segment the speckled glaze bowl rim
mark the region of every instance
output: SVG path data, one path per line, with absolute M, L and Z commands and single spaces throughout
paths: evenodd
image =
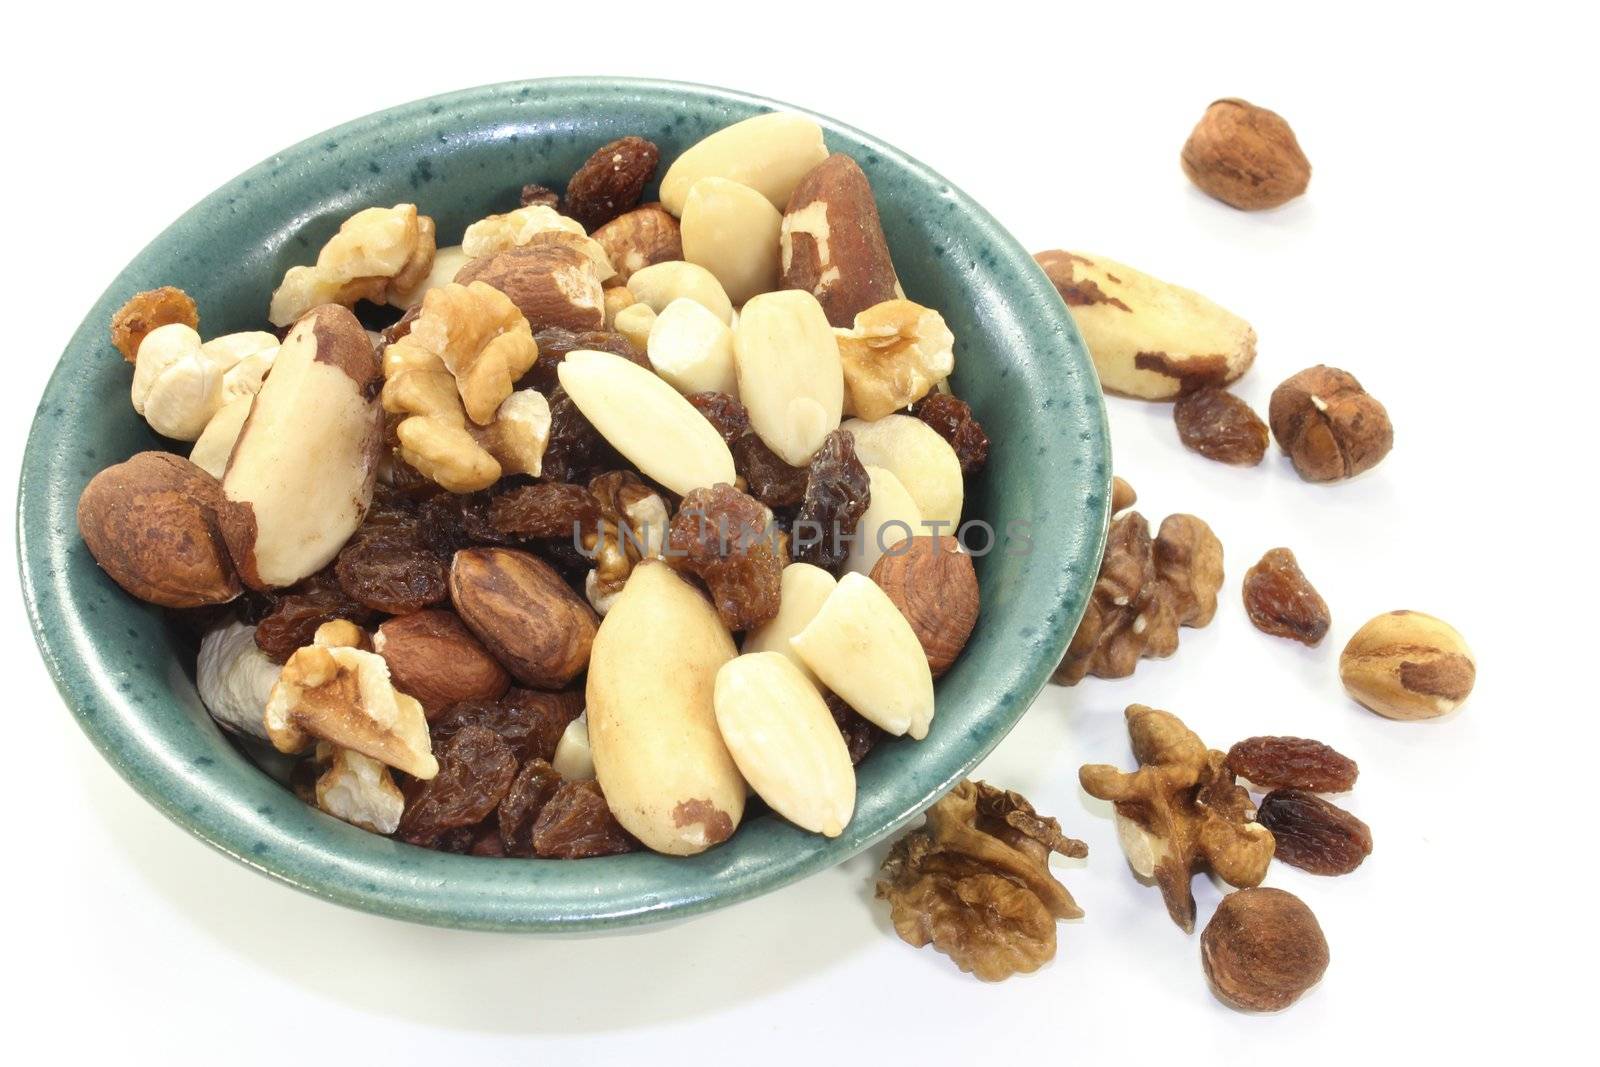
M 18 558 L 25 601 L 41 652 L 60 693 L 85 733 L 119 774 L 170 819 L 237 861 L 316 897 L 369 912 L 439 926 L 479 929 L 564 932 L 611 928 L 692 916 L 767 892 L 844 861 L 914 819 L 991 751 L 1033 702 L 1058 661 L 1086 605 L 1105 539 L 1110 485 L 1078 485 L 1081 508 L 1076 527 L 1063 533 L 1057 566 L 1042 578 L 1057 607 L 1021 632 L 1015 662 L 995 666 L 994 707 L 960 758 L 905 796 L 890 819 L 867 827 L 855 821 L 833 840 L 805 836 L 804 847 L 792 847 L 784 837 L 767 848 L 788 853 L 761 870 L 739 869 L 725 886 L 689 895 L 671 893 L 567 908 L 559 914 L 527 904 L 460 903 L 444 880 L 365 870 L 330 849 L 264 851 L 248 847 L 249 835 L 262 832 L 226 814 L 200 819 L 197 805 L 213 802 L 202 775 L 178 775 L 159 765 L 161 740 L 129 727 L 156 711 L 117 689 L 87 638 L 89 628 L 76 605 L 40 591 L 56 577 L 75 532 L 50 529 L 47 499 L 53 491 L 45 455 L 60 432 L 48 425 L 47 405 L 69 363 L 92 344 L 104 349 L 105 304 L 127 288 L 124 278 L 185 224 L 216 208 L 274 167 L 403 119 L 439 116 L 441 132 L 454 120 L 470 130 L 474 107 L 487 111 L 511 97 L 542 93 L 667 95 L 737 107 L 795 112 L 814 118 L 826 131 L 856 141 L 904 170 L 916 184 L 951 200 L 1018 277 L 1023 291 L 1005 296 L 1049 318 L 1037 329 L 1052 334 L 1062 346 L 1061 397 L 1071 392 L 1091 423 L 1075 435 L 1086 467 L 1109 481 L 1109 442 L 1098 384 L 1070 315 L 1032 259 L 987 212 L 931 169 L 874 137 L 802 108 L 740 92 L 689 83 L 617 78 L 560 78 L 488 85 L 414 101 L 342 124 L 275 154 L 200 201 L 140 252 L 96 304 L 69 344 L 49 384 L 29 436 L 18 494 Z M 1046 482 L 1068 468 L 1041 458 L 1035 475 Z M 741 834 L 709 854 L 740 847 Z M 450 857 L 478 864 L 506 862 Z

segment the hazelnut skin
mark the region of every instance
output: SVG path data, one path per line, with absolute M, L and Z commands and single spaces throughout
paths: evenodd
M 1387 455 L 1393 445 L 1393 428 L 1385 408 L 1348 372 L 1320 364 L 1292 376 L 1274 389 L 1269 406 L 1269 423 L 1272 432 L 1302 478 L 1311 482 L 1330 482 L 1351 478 L 1373 467 Z

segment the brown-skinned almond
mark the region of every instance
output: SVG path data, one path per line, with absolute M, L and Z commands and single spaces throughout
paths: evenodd
M 180 456 L 151 450 L 100 472 L 91 480 L 78 501 L 77 520 L 80 532 L 93 558 L 120 587 L 141 600 L 171 608 L 187 608 L 224 603 L 237 597 L 242 589 L 217 524 L 217 509 L 223 499 L 220 484 L 212 476 Z
M 601 281 L 592 262 L 577 248 L 564 241 L 588 239 L 554 230 L 542 240 L 523 246 L 514 247 L 470 261 L 457 273 L 455 281 L 463 286 L 479 280 L 504 293 L 520 310 L 533 330 L 556 326 L 576 331 L 599 330 L 604 324 L 604 299 Z
M 527 552 L 501 548 L 474 548 L 455 553 L 449 580 L 452 602 L 461 620 L 521 685 L 548 690 L 561 689 L 586 668 L 599 618 L 546 562 Z
M 469 701 L 491 701 L 499 699 L 510 686 L 510 675 L 456 615 L 446 610 L 430 609 L 391 618 L 379 627 L 373 639 L 374 650 L 386 660 L 395 687 L 418 700 L 430 718 L 454 704 Z

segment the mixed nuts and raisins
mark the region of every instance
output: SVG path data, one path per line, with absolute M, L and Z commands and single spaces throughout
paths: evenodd
M 773 113 L 732 125 L 684 151 L 661 176 L 658 203 L 640 203 L 662 160 L 657 145 L 632 135 L 601 146 L 559 191 L 528 183 L 517 206 L 472 223 L 451 247 L 413 204 L 360 210 L 271 296 L 263 329 L 202 339 L 195 301 L 171 286 L 134 295 L 112 320 L 112 344 L 133 366 L 132 404 L 161 435 L 194 443 L 190 457 L 144 452 L 95 476 L 80 498 L 79 529 L 95 560 L 130 594 L 203 621 L 197 686 L 220 724 L 302 757 L 291 784 L 333 817 L 420 847 L 487 857 L 586 858 L 644 849 L 687 856 L 726 841 L 746 814 L 747 793 L 804 830 L 838 836 L 854 814 L 856 768 L 886 736 L 926 737 L 935 712 L 933 680 L 953 666 L 978 622 L 980 593 L 970 553 L 939 529 L 962 521 L 965 478 L 983 470 L 991 439 L 949 384 L 956 342 L 940 314 L 903 296 L 867 175 L 803 116 Z M 1137 769 L 1083 765 L 1081 789 L 1110 804 L 1131 869 L 1156 885 L 1175 924 L 1194 930 L 1193 875 L 1206 870 L 1234 887 L 1201 934 L 1203 970 L 1220 1000 L 1247 1011 L 1286 1008 L 1323 976 L 1329 952 L 1316 918 L 1296 896 L 1261 886 L 1273 858 L 1318 875 L 1348 874 L 1373 850 L 1368 825 L 1324 796 L 1354 787 L 1357 763 L 1314 739 L 1265 735 L 1213 750 L 1172 713 L 1134 704 L 1125 713 Z M 1348 372 L 1319 364 L 1275 389 L 1266 420 L 1229 389 L 1256 361 L 1256 331 L 1208 298 L 1099 255 L 1051 250 L 1035 257 L 1078 323 L 1106 392 L 1171 402 L 1181 443 L 1225 465 L 1260 466 L 1274 438 L 1306 482 L 1339 482 L 1372 469 L 1393 446 L 1389 414 Z M 899 936 L 988 981 L 1036 969 L 1055 955 L 1057 922 L 1084 914 L 1048 867 L 1051 854 L 1082 860 L 1088 849 L 1015 793 L 965 780 L 892 847 L 877 886 Z M 1114 478 L 1106 550 L 1084 616 L 1053 679 L 1122 678 L 1214 619 L 1224 578 L 1222 543 L 1201 518 L 1170 514 L 1153 535 L 1129 483 Z M 1446 622 L 1404 610 L 1372 618 L 1343 649 L 1338 672 L 1351 697 L 1387 718 L 1430 719 L 1458 708 L 1476 679 L 1471 650 Z M 1305 192 L 1311 167 L 1282 117 L 1238 99 L 1213 103 L 1182 150 L 1182 168 L 1205 193 L 1244 211 L 1278 207 Z M 1332 628 L 1329 608 L 1287 547 L 1268 550 L 1242 579 L 1245 614 L 1260 631 L 1316 647 Z M 381 335 L 365 329 L 356 307 L 392 309 Z

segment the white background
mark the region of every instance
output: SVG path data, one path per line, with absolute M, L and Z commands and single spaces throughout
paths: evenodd
M 278 148 L 365 112 L 439 91 L 521 77 L 603 72 L 707 81 L 798 102 L 878 134 L 932 165 L 991 209 L 1032 250 L 1059 246 L 1100 252 L 1201 290 L 1255 324 L 1261 356 L 1237 390 L 1259 409 L 1286 375 L 1323 360 L 1351 370 L 1392 412 L 1396 450 L 1371 476 L 1333 488 L 1302 484 L 1276 452 L 1259 469 L 1227 469 L 1181 449 L 1166 406 L 1110 401 L 1116 461 L 1150 519 L 1185 510 L 1209 520 L 1226 546 L 1229 575 L 1216 621 L 1131 679 L 1049 689 L 980 773 L 1027 796 L 1092 846 L 1089 861 L 1057 864 L 1088 917 L 1061 927 L 1058 958 L 1038 974 L 987 987 L 894 938 L 870 885 L 883 848 L 781 892 L 687 924 L 628 935 L 555 940 L 422 929 L 338 909 L 279 886 L 216 855 L 156 814 L 108 769 L 75 728 L 34 652 L 13 580 L 0 583 L 6 679 L 2 1006 L 9 1046 L 166 1061 L 409 1062 L 745 1061 L 1108 1062 L 1130 1057 L 1298 1063 L 1396 1055 L 1534 1050 L 1575 1030 L 1593 987 L 1594 739 L 1593 439 L 1595 247 L 1593 32 L 1535 4 L 1478 17 L 1457 4 L 1432 17 L 1379 8 L 1140 6 L 1125 18 L 1053 4 L 877 14 L 860 2 L 829 12 L 819 5 L 430 5 L 427 9 L 209 5 L 83 13 L 36 7 L 31 30 L 14 27 L 3 78 L 8 134 L 3 420 L 6 511 L 35 399 L 82 312 L 144 243 L 203 194 Z M 1258 732 L 1315 736 L 1359 759 L 1363 773 L 1347 805 L 1374 827 L 1376 852 L 1354 876 L 1321 880 L 1275 864 L 1268 882 L 1300 893 L 1322 919 L 1333 957 L 1325 982 L 1286 1014 L 1249 1018 L 1219 1006 L 1204 986 L 1197 950 L 1120 858 L 1105 806 L 1080 794 L 1078 764 L 1128 761 L 1120 710 L 1134 700 L 1175 710 L 1215 747 Z M 1362 620 L 1402 606 L 1453 620 L 1479 655 L 1478 690 L 1451 720 L 1414 726 L 1377 719 L 1341 695 L 1337 651 Z M 1309 196 L 1271 214 L 1238 214 L 1191 189 L 1177 166 L 1178 148 L 1209 101 L 1237 94 L 1290 119 L 1315 167 Z M 1315 651 L 1256 633 L 1241 613 L 1237 579 L 1264 549 L 1288 544 L 1333 607 L 1334 631 Z M 1197 878 L 1202 925 L 1219 893 Z

